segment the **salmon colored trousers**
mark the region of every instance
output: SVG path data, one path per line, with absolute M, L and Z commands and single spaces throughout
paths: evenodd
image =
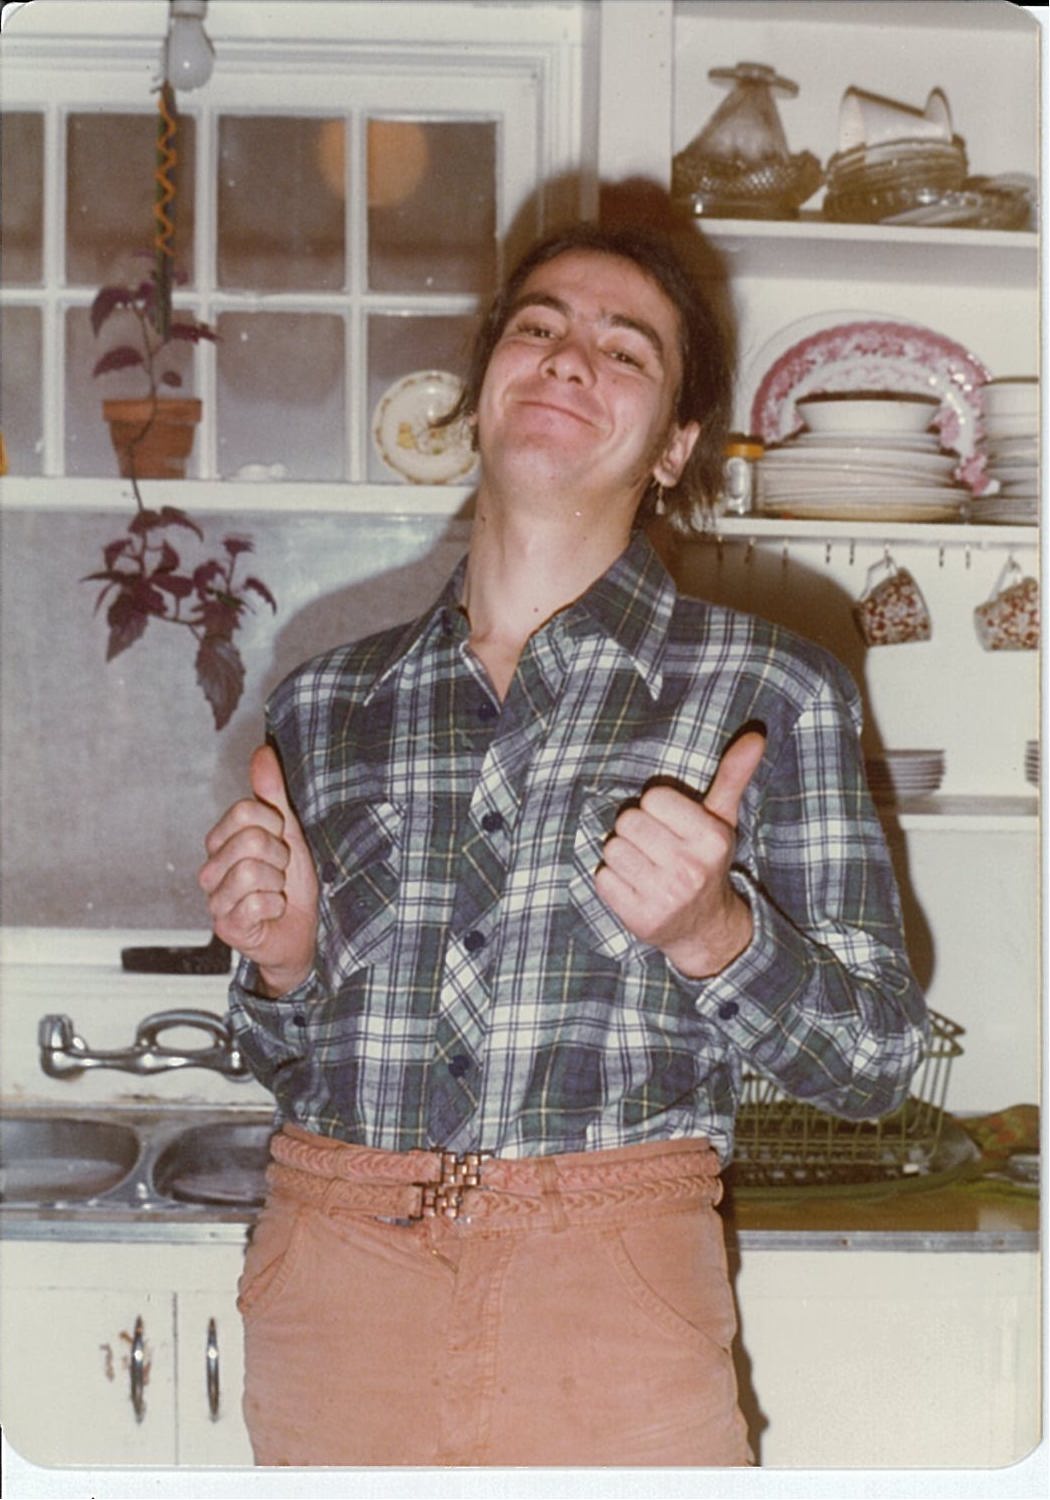
M 273 1139 L 267 1203 L 252 1235 L 239 1287 L 246 1356 L 244 1410 L 257 1464 L 298 1466 L 738 1466 L 751 1462 L 730 1349 L 737 1328 L 717 1204 L 721 1194 L 717 1157 L 705 1141 L 658 1142 L 615 1150 L 481 1163 L 481 1185 L 463 1191 L 457 1217 L 419 1217 L 423 1182 L 433 1182 L 441 1171 L 438 1153 L 389 1153 L 339 1143 L 289 1126 Z

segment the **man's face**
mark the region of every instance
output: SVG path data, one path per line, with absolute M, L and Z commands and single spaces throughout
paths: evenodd
M 682 372 L 677 311 L 658 285 L 632 262 L 601 252 L 573 249 L 535 269 L 526 280 L 491 356 L 478 403 L 478 438 L 485 475 L 496 482 L 540 484 L 556 492 L 568 492 L 581 502 L 591 494 L 609 510 L 632 515 L 651 476 L 666 487 L 676 483 L 699 431 L 695 422 L 679 429 L 673 415 Z

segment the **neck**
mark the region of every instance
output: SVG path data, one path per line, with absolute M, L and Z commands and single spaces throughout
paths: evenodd
M 567 507 L 547 514 L 509 512 L 481 492 L 469 552 L 462 602 L 470 620 L 472 649 L 485 666 L 501 698 L 505 693 L 526 640 L 544 623 L 579 596 L 607 570 L 628 544 L 630 525 L 613 525 Z

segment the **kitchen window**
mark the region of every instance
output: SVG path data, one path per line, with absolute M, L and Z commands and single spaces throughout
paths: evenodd
M 184 276 L 174 306 L 216 327 L 219 341 L 178 349 L 185 393 L 203 398 L 204 414 L 187 477 L 201 479 L 404 484 L 373 433 L 379 403 L 414 371 L 463 372 L 479 312 L 501 277 L 505 256 L 529 240 L 545 220 L 540 184 L 575 144 L 549 120 L 570 81 L 564 45 L 462 47 L 335 44 L 305 50 L 299 65 L 275 57 L 276 48 L 216 38 L 217 68 L 206 90 L 179 94 L 175 259 Z M 104 398 L 142 393 L 134 372 L 91 373 L 97 357 L 126 334 L 118 313 L 95 339 L 88 314 L 99 285 L 143 276 L 150 262 L 156 131 L 156 45 L 129 38 L 121 59 L 96 67 L 73 55 L 67 37 L 65 55 L 58 44 L 7 55 L 2 119 L 4 246 L 0 308 L 4 354 L 1 417 L 11 476 L 116 477 L 118 465 L 99 409 Z

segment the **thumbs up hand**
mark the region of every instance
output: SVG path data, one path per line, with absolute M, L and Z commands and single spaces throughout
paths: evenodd
M 250 765 L 250 783 L 253 796 L 234 803 L 207 834 L 204 842 L 209 857 L 198 872 L 198 882 L 207 896 L 215 934 L 257 964 L 263 985 L 271 996 L 285 994 L 303 981 L 312 970 L 316 945 L 319 886 L 310 850 L 289 802 L 279 761 L 273 748 L 264 744 L 253 753 Z
M 624 809 L 617 818 L 595 878 L 596 891 L 635 937 L 660 949 L 686 975 L 700 979 L 717 973 L 748 947 L 753 932 L 750 909 L 727 879 L 736 848 L 735 832 L 741 799 L 761 760 L 765 747 L 765 735 L 748 730 L 725 751 L 706 796 L 700 801 L 662 784 L 648 788 L 637 806 Z

